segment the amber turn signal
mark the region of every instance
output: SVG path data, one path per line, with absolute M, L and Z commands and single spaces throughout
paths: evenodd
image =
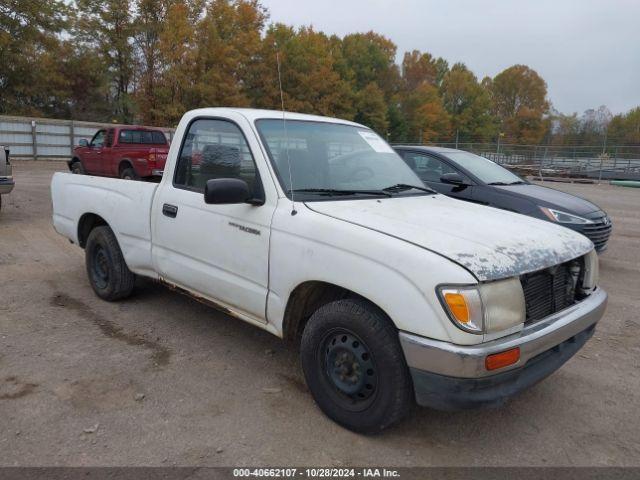
M 452 314 L 456 320 L 464 324 L 468 323 L 470 319 L 469 310 L 466 301 L 464 297 L 461 293 L 456 293 L 446 292 L 444 295 L 445 300 Z
M 490 355 L 486 357 L 485 362 L 485 366 L 487 370 L 494 370 L 502 368 L 507 366 L 512 365 L 518 362 L 520 358 L 520 349 L 521 348 L 518 347 L 502 352 Z

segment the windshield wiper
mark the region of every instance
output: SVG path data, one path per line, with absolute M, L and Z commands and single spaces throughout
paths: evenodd
M 361 194 L 372 195 L 385 196 L 389 197 L 393 195 L 389 192 L 381 190 L 364 190 L 342 189 L 314 188 L 303 188 L 299 189 L 288 190 L 287 194 L 288 193 L 317 193 L 323 195 L 333 196 L 348 195 L 356 195 Z
M 399 183 L 395 185 L 389 186 L 381 190 L 388 192 L 399 192 L 408 190 L 415 189 L 430 193 L 439 193 L 431 188 Z
M 507 185 L 516 185 L 521 184 L 525 184 L 527 183 L 521 180 L 519 180 L 517 181 L 511 182 Z

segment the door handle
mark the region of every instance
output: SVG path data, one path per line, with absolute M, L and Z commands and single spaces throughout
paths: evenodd
M 168 216 L 166 217 L 174 218 L 177 216 L 178 208 L 177 206 L 169 204 L 164 204 L 162 210 L 163 215 Z

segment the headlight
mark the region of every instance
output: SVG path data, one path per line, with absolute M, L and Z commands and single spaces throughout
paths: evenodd
M 578 224 L 580 225 L 593 223 L 593 221 L 582 217 L 546 207 L 539 207 L 544 214 L 551 220 L 555 222 L 569 224 Z
M 523 324 L 525 320 L 525 302 L 523 290 L 518 277 L 504 280 L 496 281 L 473 286 L 441 286 L 438 290 L 439 297 L 451 321 L 459 328 L 465 331 L 476 334 L 499 332 Z

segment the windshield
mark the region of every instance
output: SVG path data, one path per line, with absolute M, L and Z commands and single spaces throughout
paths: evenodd
M 290 197 L 292 188 L 298 197 L 307 200 L 321 200 L 323 196 L 340 196 L 348 195 L 369 196 L 379 194 L 390 187 L 404 185 L 410 188 L 397 188 L 385 191 L 387 195 L 398 194 L 426 194 L 409 186 L 424 188 L 424 184 L 386 142 L 371 130 L 344 124 L 291 120 L 286 120 L 286 141 L 283 121 L 279 119 L 262 119 L 255 123 L 285 193 Z M 289 163 L 292 169 L 289 175 Z
M 524 183 L 521 178 L 496 163 L 485 158 L 468 152 L 447 152 L 445 155 L 459 165 L 467 170 L 483 182 L 489 184 L 505 184 Z

